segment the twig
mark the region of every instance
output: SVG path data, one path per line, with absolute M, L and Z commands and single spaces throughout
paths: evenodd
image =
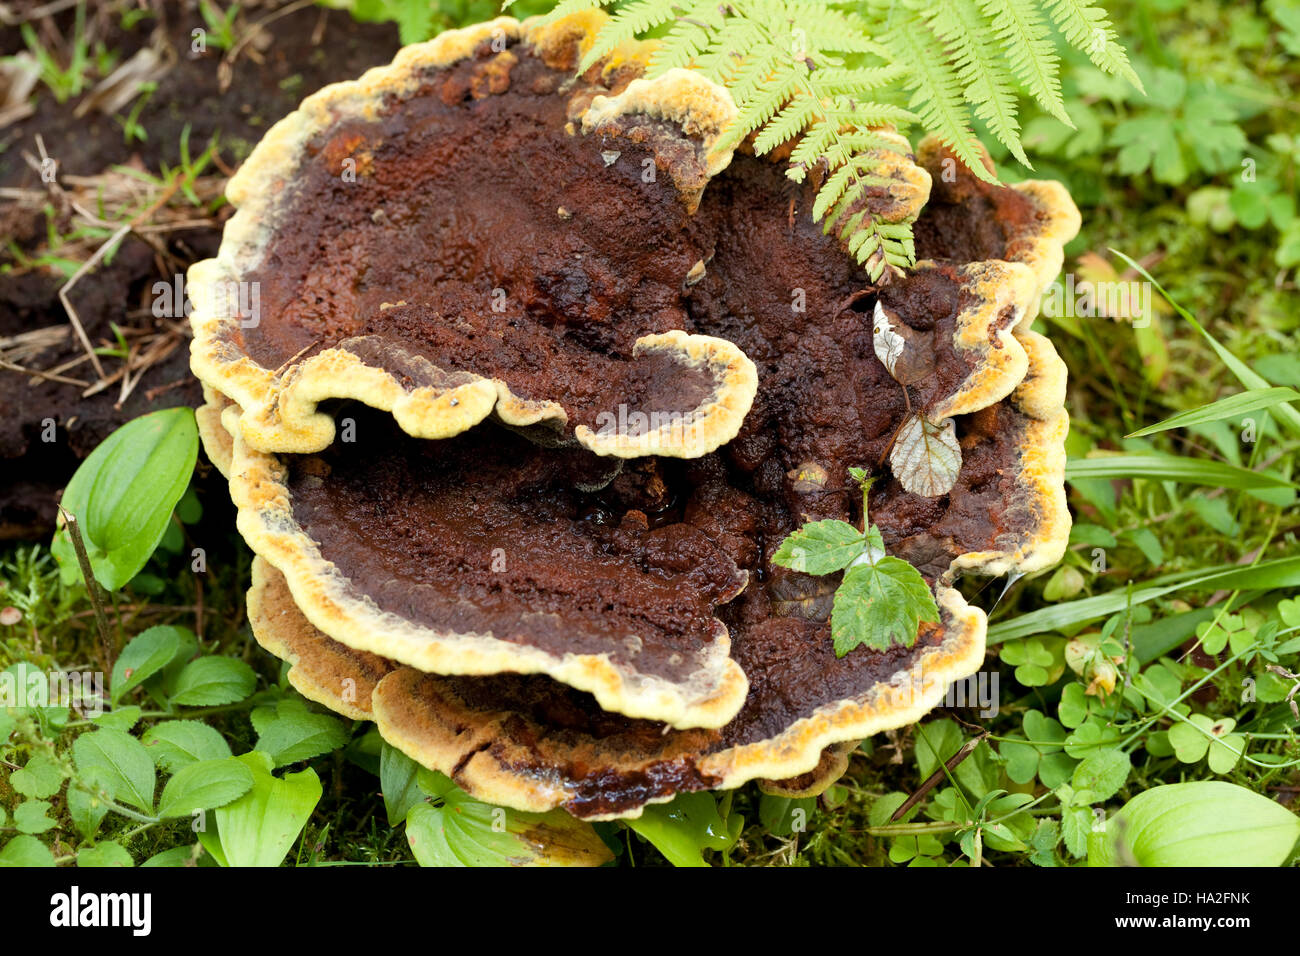
M 83 579 L 93 607 L 103 650 L 105 668 L 108 669 L 112 659 L 110 653 L 112 644 L 107 616 L 104 610 L 97 580 L 94 577 L 77 518 L 60 504 L 58 509 L 63 519 L 75 552 Z
M 98 248 L 92 257 L 82 264 L 69 280 L 59 290 L 58 295 L 68 314 L 75 331 L 100 378 L 106 376 L 103 367 L 68 296 L 70 290 L 81 277 L 92 269 L 133 227 L 128 223 L 119 228 L 109 239 Z
M 81 387 L 85 387 L 89 384 L 83 380 L 74 379 L 52 372 L 47 372 L 29 368 L 6 361 L 0 359 L 0 368 L 34 377 L 40 379 Z
M 932 789 L 945 778 L 979 746 L 989 735 L 986 731 L 968 741 L 940 767 L 935 770 L 927 779 L 891 816 L 890 822 L 897 822 Z

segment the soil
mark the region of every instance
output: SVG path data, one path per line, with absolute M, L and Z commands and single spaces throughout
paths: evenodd
M 236 168 L 273 122 L 292 110 L 302 98 L 327 83 L 356 77 L 367 68 L 390 60 L 399 46 L 395 25 L 358 25 L 344 12 L 307 7 L 268 24 L 266 40 L 250 44 L 233 64 L 231 87 L 221 91 L 218 67 L 224 52 L 211 46 L 202 54 L 191 53 L 191 30 L 205 26 L 193 3 L 155 5 L 165 19 L 147 18 L 125 31 L 116 15 L 92 4 L 88 21 L 98 39 L 123 62 L 151 41 L 170 46 L 173 62 L 137 118 L 149 138 L 127 144 L 118 120 L 93 108 L 80 118 L 74 112 L 87 93 L 60 104 L 46 86 L 37 87 L 35 113 L 0 131 L 0 186 L 40 191 L 44 184 L 21 154 L 38 155 L 37 134 L 50 157 L 57 159 L 60 184 L 70 176 L 100 176 L 119 164 L 156 174 L 181 162 L 180 141 L 187 126 L 190 156 L 201 154 L 213 135 L 218 136 L 220 162 L 227 169 Z M 199 388 L 188 370 L 188 332 L 180 321 L 183 337 L 169 355 L 152 365 L 123 404 L 116 383 L 86 399 L 83 388 L 0 368 L 0 539 L 39 537 L 52 528 L 57 496 L 80 460 L 119 424 L 153 409 L 200 402 Z M 159 251 L 131 235 L 108 261 L 80 278 L 69 295 L 92 343 L 112 346 L 111 322 L 126 328 L 151 324 L 155 282 L 173 283 L 193 261 L 215 254 L 226 209 L 206 223 L 161 234 Z M 0 248 L 0 339 L 42 328 L 68 326 L 69 318 L 57 295 L 67 275 L 50 267 L 27 267 L 10 252 Z M 45 200 L 0 202 L 0 232 L 31 259 L 46 253 L 47 222 Z M 70 334 L 61 342 L 21 361 L 23 368 L 49 370 L 84 354 Z M 18 29 L 0 32 L 0 56 L 25 48 Z M 52 18 L 64 37 L 73 33 L 73 12 L 69 10 Z M 56 229 L 66 234 L 71 218 L 53 196 Z M 270 15 L 278 4 L 266 4 L 246 12 L 250 20 Z M 67 375 L 82 381 L 96 377 L 85 362 Z M 109 376 L 122 364 L 115 357 L 101 359 Z M 202 219 L 201 209 L 183 218 Z

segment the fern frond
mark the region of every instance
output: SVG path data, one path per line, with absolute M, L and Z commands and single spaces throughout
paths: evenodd
M 675 15 L 674 7 L 677 0 L 633 0 L 618 11 L 599 31 L 592 46 L 579 65 L 579 73 L 584 72 L 621 44 L 672 19 Z M 591 5 L 587 4 L 585 8 L 589 9 Z
M 668 35 L 663 37 L 651 57 L 648 71 L 651 76 L 658 75 L 666 70 L 689 65 L 707 48 L 721 26 L 723 17 L 715 0 L 696 0 L 676 12 L 674 25 Z
M 990 19 L 992 32 L 1002 42 L 1004 51 L 1013 73 L 1024 88 L 1042 107 L 1062 122 L 1073 128 L 1063 104 L 1058 73 L 1059 61 L 1045 21 L 1033 0 L 982 0 L 981 7 L 986 17 Z
M 817 119 L 822 106 L 810 97 L 802 96 L 791 100 L 760 131 L 753 144 L 754 152 L 760 156 L 797 135 Z
M 561 0 L 554 8 L 544 16 L 545 22 L 549 22 L 571 14 L 587 11 L 606 5 L 610 0 Z M 505 12 L 516 0 L 503 0 L 502 11 Z
M 880 164 L 876 158 L 864 153 L 855 155 L 841 165 L 823 183 L 816 196 L 812 212 L 814 218 L 819 220 L 836 207 L 847 195 L 851 197 L 858 190 L 850 191 L 850 186 L 865 185 L 870 176 L 870 172 Z M 887 185 L 889 183 L 876 177 L 878 184 Z
M 972 172 L 985 181 L 993 181 L 993 177 L 984 166 L 979 150 L 979 144 L 971 129 L 960 80 L 949 65 L 939 44 L 919 20 L 908 20 L 891 30 L 892 43 L 902 54 L 898 59 L 909 66 L 908 87 L 913 94 L 909 106 L 916 112 L 927 129 L 935 133 Z
M 721 149 L 732 148 L 752 132 L 767 124 L 798 88 L 801 79 L 796 73 L 776 78 L 773 82 L 757 91 L 739 110 L 738 114 L 716 148 Z
M 973 5 L 962 2 L 932 6 L 922 14 L 933 33 L 952 51 L 952 58 L 967 100 L 974 105 L 976 115 L 987 123 L 990 130 L 1024 166 L 1032 168 L 1020 142 L 1017 102 L 1017 95 L 1010 73 L 996 49 L 990 30 Z
M 1131 66 L 1126 53 L 1118 41 L 1116 33 L 1104 10 L 1088 0 L 1049 0 L 1048 5 L 1051 16 L 1068 43 L 1088 56 L 1097 67 L 1108 73 L 1122 75 L 1140 91 L 1145 92 L 1140 79 Z
M 724 28 L 716 31 L 708 47 L 697 59 L 695 66 L 711 79 L 730 88 L 738 75 L 746 64 L 752 64 L 759 51 L 768 50 L 770 46 L 757 26 L 746 20 L 729 17 Z
M 821 88 L 831 94 L 849 93 L 858 94 L 882 88 L 899 79 L 906 73 L 905 68 L 901 64 L 892 62 L 881 66 L 854 68 L 832 68 L 824 69 L 819 72 Z
M 784 65 L 784 53 L 769 44 L 761 43 L 755 45 L 753 52 L 738 64 L 727 85 L 738 107 L 749 101 Z

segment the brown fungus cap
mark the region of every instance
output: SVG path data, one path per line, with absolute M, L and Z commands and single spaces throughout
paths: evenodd
M 630 42 L 576 80 L 572 70 L 605 18 L 596 11 L 544 25 L 502 18 L 404 49 L 391 65 L 319 91 L 270 131 L 227 188 L 234 207 L 218 256 L 191 268 L 193 367 L 198 378 L 241 405 L 240 436 L 257 451 L 302 453 L 325 449 L 336 429 L 320 403 L 351 398 L 390 412 L 409 435 L 435 439 L 453 436 L 490 415 L 510 425 L 548 424 L 601 455 L 696 457 L 733 440 L 756 396 L 760 344 L 738 333 L 752 312 L 782 312 L 789 317 L 846 310 L 872 289 L 859 265 L 807 215 L 819 175 L 798 186 L 781 174 L 782 148 L 763 160 L 718 148 L 719 136 L 737 112 L 727 91 L 690 70 L 674 69 L 652 80 L 639 78 L 653 44 Z M 1013 331 L 1031 319 L 1063 241 L 1077 229 L 1077 213 L 1055 184 L 988 187 L 958 167 L 955 180 L 935 146 L 923 143 L 918 165 L 901 135 L 881 129 L 879 180 L 861 201 L 886 222 L 911 222 L 934 188 L 941 201 L 917 223 L 919 267 L 879 293 L 936 368 L 917 385 L 922 406 L 936 419 L 972 411 L 1005 397 L 1025 373 L 1025 359 Z M 965 192 L 980 198 L 984 228 L 949 228 Z
M 239 510 L 238 527 L 252 548 L 284 573 L 297 602 L 314 625 L 356 650 L 378 653 L 422 670 L 445 674 L 542 673 L 591 693 L 606 709 L 683 726 L 718 726 L 731 718 L 744 700 L 748 682 L 730 655 L 727 631 L 714 612 L 744 589 L 749 575 L 697 527 L 662 519 L 668 494 L 658 458 L 625 467 L 579 448 L 535 442 L 517 432 L 485 424 L 442 442 L 410 438 L 388 417 L 361 407 L 354 410 L 355 442 L 336 444 L 316 455 L 274 456 L 252 451 L 240 437 L 232 441 L 231 495 Z M 226 423 L 237 430 L 237 408 L 225 411 Z M 617 519 L 602 506 L 621 501 Z
M 732 655 L 749 677 L 749 692 L 742 710 L 723 727 L 669 730 L 657 721 L 631 719 L 603 708 L 590 696 L 542 676 L 449 677 L 398 666 L 377 655 L 360 655 L 310 626 L 281 575 L 259 560 L 250 597 L 250 616 L 259 642 L 295 665 L 289 677 L 307 696 L 339 709 L 339 696 L 349 688 L 361 713 L 368 708 L 386 739 L 422 763 L 446 773 L 479 799 L 529 811 L 563 806 L 578 816 L 597 818 L 637 815 L 643 806 L 689 790 L 732 787 L 756 779 L 777 793 L 815 793 L 841 773 L 852 741 L 913 722 L 940 701 L 950 683 L 974 671 L 984 658 L 985 617 L 941 579 L 965 568 L 996 572 L 1040 567 L 1059 559 L 1069 534 L 1063 489 L 1063 365 L 1045 338 L 1027 333 L 1030 374 L 1008 399 L 960 423 L 968 453 L 962 470 L 973 469 L 957 514 L 905 539 L 882 524 L 890 548 L 922 567 L 945 568 L 934 584 L 942 622 L 923 628 L 914 647 L 856 651 L 838 659 L 831 649 L 825 614 L 811 601 L 798 608 L 772 580 L 750 588 L 720 610 L 732 630 Z M 981 512 L 979 523 L 962 524 L 960 517 Z
M 330 399 L 354 399 L 390 412 L 408 434 L 433 440 L 453 436 L 491 415 L 510 425 L 550 424 L 600 455 L 694 457 L 734 438 L 757 390 L 755 367 L 731 341 L 685 332 L 681 294 L 704 252 L 688 223 L 705 181 L 731 157 L 713 144 L 736 110 L 725 90 L 683 69 L 652 84 L 627 84 L 642 64 L 613 57 L 575 82 L 571 69 L 583 50 L 586 18 L 542 28 L 503 18 L 404 49 L 392 65 L 320 91 L 271 130 L 227 187 L 237 212 L 227 225 L 218 257 L 195 265 L 189 275 L 195 337 L 191 363 L 199 378 L 241 405 L 240 436 L 257 450 L 319 452 L 334 438 L 334 421 L 317 407 Z M 576 127 L 597 109 L 599 132 L 584 136 Z
M 318 94 L 270 133 L 230 187 L 235 215 L 217 259 L 194 267 L 191 284 L 256 283 L 258 320 L 196 310 L 193 368 L 209 387 L 200 427 L 213 460 L 225 457 L 244 538 L 279 573 L 303 623 L 265 640 L 272 649 L 338 642 L 332 674 L 365 661 L 408 665 L 378 681 L 375 710 L 388 738 L 485 798 L 532 809 L 563 804 L 585 815 L 622 815 L 683 789 L 802 777 L 786 790 L 818 786 L 838 764 L 830 748 L 917 719 L 938 697 L 896 687 L 917 665 L 943 683 L 972 671 L 982 656 L 983 618 L 949 586 L 959 570 L 1029 570 L 1059 559 L 1070 521 L 1062 503 L 1063 370 L 1047 342 L 1026 329 L 1079 216 L 1052 185 L 985 186 L 924 142 L 914 162 L 900 136 L 883 179 L 863 200 L 888 221 L 910 221 L 933 188 L 937 199 L 916 222 L 918 268 L 880 287 L 807 215 L 816 183 L 791 184 L 777 162 L 716 150 L 716 137 L 734 111 L 726 92 L 686 70 L 639 80 L 649 46 L 631 43 L 575 81 L 571 72 L 602 18 L 594 13 L 543 27 L 501 19 L 406 49 L 391 66 Z M 891 552 L 907 558 L 933 582 L 944 616 L 911 648 L 832 655 L 827 620 L 835 583 L 770 566 L 775 545 L 807 519 L 861 520 L 847 469 L 856 464 L 878 473 L 870 508 Z M 956 420 L 963 466 L 951 490 L 930 498 L 905 490 L 884 463 L 909 410 Z M 906 392 L 873 349 L 873 315 L 883 315 L 906 342 L 911 374 Z M 545 735 L 564 711 L 574 747 L 527 756 L 527 734 Z M 549 779 L 546 799 L 512 792 L 531 774 Z M 474 729 L 476 751 L 460 753 L 445 728 Z M 357 433 L 331 444 L 337 419 Z

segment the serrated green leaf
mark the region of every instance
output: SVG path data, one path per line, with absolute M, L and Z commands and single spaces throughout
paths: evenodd
M 25 800 L 17 805 L 13 812 L 13 823 L 20 833 L 33 834 L 39 834 L 56 827 L 56 821 L 47 815 L 52 806 L 48 801 L 40 800 Z
M 23 768 L 14 771 L 10 776 L 10 785 L 19 793 L 30 798 L 41 799 L 53 796 L 59 790 L 66 775 L 61 766 L 44 755 L 38 755 L 31 758 Z
M 183 767 L 167 781 L 160 798 L 157 814 L 160 818 L 187 816 L 198 810 L 216 809 L 241 797 L 252 788 L 254 781 L 253 771 L 246 765 L 231 757 L 223 759 L 192 762 Z
M 78 770 L 82 775 L 93 774 L 106 786 L 112 799 L 129 804 L 147 813 L 152 810 L 155 779 L 154 765 L 143 745 L 127 733 L 110 729 L 100 729 L 77 737 L 73 745 L 73 755 Z
M 836 520 L 821 520 L 807 524 L 784 539 L 771 559 L 774 564 L 812 575 L 825 575 L 845 568 L 866 549 L 867 542 L 862 532 L 847 522 Z
M 1072 780 L 1072 786 L 1076 792 L 1087 792 L 1093 802 L 1103 802 L 1109 799 L 1123 787 L 1131 771 L 1131 761 L 1128 754 L 1113 746 L 1097 751 L 1085 757 L 1075 770 Z
M 270 754 L 276 767 L 308 759 L 341 747 L 347 742 L 348 732 L 343 723 L 331 715 L 311 712 L 301 701 L 290 699 L 280 702 L 274 717 L 257 728 L 260 734 L 255 749 Z
M 231 756 L 231 749 L 220 733 L 211 726 L 195 720 L 175 720 L 158 723 L 144 733 L 142 740 L 154 763 L 161 769 L 173 773 L 196 761 L 217 760 Z
M 113 867 L 128 868 L 134 866 L 134 862 L 128 851 L 118 843 L 114 841 L 104 841 L 91 846 L 80 848 L 77 853 L 76 861 L 78 868 L 104 868 Z
M 861 644 L 884 651 L 894 642 L 906 647 L 914 645 L 921 621 L 938 622 L 938 609 L 929 587 L 919 572 L 904 560 L 886 555 L 872 563 L 855 565 L 848 570 L 834 597 L 832 616 L 832 635 L 837 656 L 842 657 Z
M 200 658 L 185 665 L 178 676 L 171 697 L 172 704 L 187 706 L 214 706 L 237 702 L 251 695 L 256 685 L 256 676 L 251 667 L 243 661 L 226 657 L 209 656 Z
M 34 837 L 29 835 L 20 835 L 13 838 L 0 849 L 0 867 L 55 867 L 53 854 L 47 847 Z
M 114 705 L 130 690 L 160 671 L 173 660 L 181 645 L 181 629 L 161 624 L 143 631 L 128 643 L 114 664 L 111 680 L 111 700 Z

